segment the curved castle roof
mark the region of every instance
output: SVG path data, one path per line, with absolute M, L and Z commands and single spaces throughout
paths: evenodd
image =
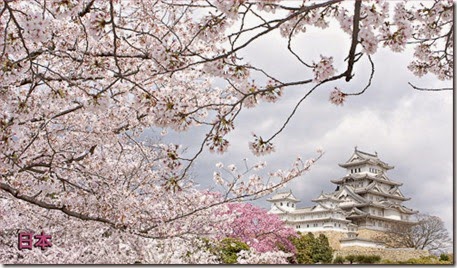
M 299 199 L 298 199 L 293 195 L 291 190 L 287 192 L 283 192 L 277 193 L 272 197 L 266 200 L 272 202 L 284 200 L 291 201 L 296 203 L 300 201 Z
M 372 154 L 358 150 L 355 146 L 354 152 L 350 158 L 344 163 L 341 163 L 338 165 L 345 168 L 349 168 L 354 166 L 358 166 L 364 164 L 370 164 L 381 167 L 382 168 L 387 170 L 395 168 L 393 167 L 395 166 L 391 166 L 384 162 L 379 159 L 377 153 L 373 154 Z

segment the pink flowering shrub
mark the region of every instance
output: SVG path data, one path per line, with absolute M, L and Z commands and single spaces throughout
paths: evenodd
M 229 210 L 227 213 L 234 215 L 234 220 L 230 223 L 229 228 L 224 234 L 228 237 L 238 238 L 246 243 L 252 248 L 261 253 L 266 252 L 282 250 L 289 252 L 295 252 L 295 248 L 288 238 L 291 237 L 297 236 L 296 232 L 291 228 L 286 226 L 276 214 L 268 214 L 266 210 L 247 203 L 228 203 Z

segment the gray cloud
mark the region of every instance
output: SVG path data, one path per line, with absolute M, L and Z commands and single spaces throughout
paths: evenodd
M 322 190 L 326 192 L 332 191 L 336 188 L 329 180 L 343 176 L 346 172 L 337 165 L 349 158 L 355 146 L 368 152 L 377 151 L 381 159 L 396 167 L 387 174 L 392 179 L 403 183 L 402 192 L 412 199 L 404 204 L 414 209 L 441 217 L 451 233 L 453 228 L 452 149 L 453 144 L 452 121 L 452 92 L 426 92 L 416 91 L 409 87 L 408 82 L 425 87 L 439 87 L 447 84 L 430 75 L 420 79 L 412 75 L 406 68 L 412 56 L 412 50 L 407 50 L 403 53 L 394 53 L 380 47 L 373 59 L 376 65 L 376 72 L 371 86 L 363 95 L 349 97 L 343 106 L 335 106 L 328 101 L 329 93 L 336 85 L 346 92 L 358 92 L 365 86 L 370 70 L 368 62 L 361 62 L 355 69 L 356 77 L 349 84 L 339 81 L 316 90 L 302 105 L 284 131 L 274 142 L 277 148 L 274 154 L 263 157 L 256 157 L 247 149 L 252 131 L 266 138 L 279 129 L 299 99 L 310 89 L 310 84 L 286 89 L 284 97 L 277 104 L 262 104 L 253 109 L 244 110 L 235 123 L 237 128 L 229 135 L 231 146 L 225 155 L 210 154 L 206 149 L 192 170 L 202 188 L 213 187 L 212 174 L 217 162 L 242 164 L 242 158 L 248 158 L 251 163 L 266 159 L 271 169 L 287 168 L 298 154 L 305 158 L 315 156 L 315 149 L 320 146 L 326 151 L 325 156 L 315 164 L 309 173 L 287 185 L 302 202 L 302 206 L 311 204 L 310 200 L 318 195 Z M 284 81 L 309 78 L 312 74 L 300 65 L 287 51 L 285 41 L 274 35 L 246 49 L 243 55 L 246 61 L 264 68 Z M 344 70 L 349 38 L 344 34 L 335 30 L 318 38 L 300 39 L 294 45 L 304 58 L 318 59 L 319 54 L 334 55 L 339 70 Z M 204 130 L 196 128 L 187 133 L 174 134 L 166 139 L 187 145 L 192 152 L 204 137 Z M 267 209 L 268 203 L 263 199 L 254 203 Z M 310 28 L 311 33 L 319 32 Z

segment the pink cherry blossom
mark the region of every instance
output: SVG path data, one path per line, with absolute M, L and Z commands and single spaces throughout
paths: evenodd
M 342 92 L 336 87 L 335 88 L 330 94 L 330 102 L 336 105 L 343 105 L 344 102 L 347 95 Z
M 284 222 L 275 214 L 268 214 L 266 210 L 257 207 L 250 204 L 236 203 L 232 203 L 228 205 L 229 209 L 228 213 L 234 215 L 234 219 L 226 233 L 223 235 L 230 237 L 237 238 L 247 243 L 252 248 L 259 252 L 266 252 L 279 251 L 279 246 L 283 246 L 289 253 L 295 251 L 294 246 L 290 242 L 289 238 L 297 235 L 294 229 L 286 226 Z
M 275 151 L 275 149 L 272 143 L 267 141 L 265 141 L 261 138 L 263 137 L 259 137 L 255 134 L 253 134 L 254 140 L 253 142 L 249 142 L 249 147 L 254 155 L 259 156 L 269 154 Z
M 333 66 L 333 57 L 325 57 L 321 55 L 321 59 L 318 63 L 313 65 L 314 81 L 317 82 L 321 82 L 327 79 L 332 76 L 336 73 L 336 71 Z

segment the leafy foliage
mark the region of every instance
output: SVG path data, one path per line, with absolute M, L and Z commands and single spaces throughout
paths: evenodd
M 354 263 L 356 259 L 356 255 L 349 255 L 345 257 L 346 260 L 350 262 L 350 264 Z
M 362 264 L 370 264 L 379 263 L 381 260 L 381 256 L 377 255 L 365 255 L 362 254 L 358 255 L 348 255 L 345 257 L 341 259 L 345 260 L 344 259 L 351 263 L 351 264 L 355 263 Z
M 325 235 L 321 234 L 316 238 L 313 233 L 309 233 L 305 234 L 301 234 L 297 237 L 292 238 L 291 240 L 296 249 L 296 254 L 291 260 L 292 263 L 304 264 L 325 263 L 331 263 L 333 256 L 333 250 L 329 244 L 328 239 Z
M 345 258 L 341 256 L 336 256 L 333 261 L 334 264 L 343 264 L 345 260 Z
M 432 255 L 430 256 L 417 258 L 413 258 L 406 261 L 400 261 L 399 264 L 452 264 L 452 261 L 448 260 L 441 260 L 437 257 Z
M 355 258 L 355 262 L 362 264 L 370 264 L 377 263 L 381 261 L 381 257 L 378 255 L 356 255 Z
M 216 251 L 217 255 L 219 255 L 221 262 L 221 263 L 228 264 L 233 264 L 237 263 L 238 258 L 237 254 L 244 250 L 246 251 L 249 250 L 249 246 L 245 243 L 237 239 L 233 238 L 226 238 L 222 240 L 221 241 L 217 247 L 216 245 Z
M 450 259 L 449 255 L 444 253 L 440 254 L 439 260 L 442 261 L 449 261 Z

